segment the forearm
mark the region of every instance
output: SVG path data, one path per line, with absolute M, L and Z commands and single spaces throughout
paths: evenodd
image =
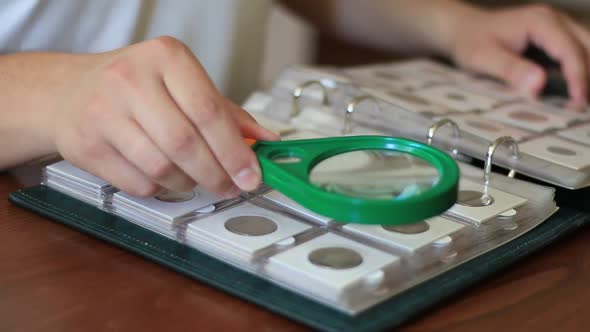
M 60 108 L 60 103 L 66 103 L 65 98 L 73 98 L 67 92 L 70 86 L 81 82 L 72 82 L 67 77 L 72 77 L 71 73 L 81 66 L 84 56 L 78 56 L 66 54 L 34 53 L 20 53 L 0 56 L 0 100 L 2 104 L 0 108 L 0 170 L 8 168 L 51 153 L 56 151 L 52 138 L 52 134 L 55 125 L 52 115 L 56 109 Z
M 347 0 L 325 0 L 321 1 L 297 0 L 283 0 L 284 4 L 309 21 L 321 30 L 342 39 L 361 44 L 388 50 L 401 54 L 411 55 L 426 54 L 434 54 L 447 56 L 452 47 L 453 37 L 453 30 L 464 15 L 469 15 L 478 9 L 457 0 L 381 0 L 369 1 Z

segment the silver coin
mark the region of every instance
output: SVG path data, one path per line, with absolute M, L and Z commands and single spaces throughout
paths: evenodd
M 395 233 L 408 234 L 416 234 L 423 233 L 429 230 L 430 228 L 429 224 L 424 221 L 403 225 L 397 225 L 381 226 L 384 230 Z
M 498 132 L 499 130 L 500 129 L 488 123 L 472 120 L 467 120 L 464 122 L 468 125 L 478 129 L 484 130 L 490 132 Z
M 313 251 L 308 255 L 308 259 L 312 264 L 323 267 L 334 269 L 349 269 L 360 265 L 363 261 L 362 256 L 354 250 L 343 247 L 325 247 Z
M 194 198 L 196 195 L 194 191 L 183 192 L 179 192 L 167 191 L 163 193 L 156 196 L 154 197 L 158 200 L 166 202 L 175 202 L 173 203 L 189 201 Z
M 380 71 L 376 71 L 375 73 L 374 71 L 374 76 L 380 78 L 388 80 L 397 81 L 401 80 L 401 78 L 397 75 L 387 72 Z
M 397 98 L 403 101 L 418 105 L 425 106 L 430 106 L 430 101 L 429 103 L 426 99 L 410 94 L 406 93 L 402 93 L 395 91 L 388 91 L 387 94 L 395 98 Z
M 566 148 L 554 146 L 550 146 L 546 148 L 549 152 L 560 155 L 569 156 L 573 156 L 577 154 L 575 151 Z
M 259 216 L 245 215 L 247 216 L 241 216 L 235 217 L 228 219 L 225 223 L 225 228 L 229 231 L 236 234 L 240 235 L 249 236 L 260 236 L 269 234 L 275 232 L 278 228 L 277 224 L 272 220 L 266 217 Z
M 449 99 L 459 101 L 465 101 L 466 99 L 467 98 L 463 95 L 458 93 L 447 93 L 446 96 Z
M 539 123 L 548 121 L 547 117 L 541 114 L 534 113 L 527 111 L 522 110 L 524 111 L 516 111 L 509 114 L 510 117 L 517 120 L 536 123 Z
M 488 206 L 494 203 L 494 198 L 490 195 L 479 191 L 467 190 L 459 191 L 459 195 L 458 199 L 457 204 L 464 206 L 473 207 L 479 207 Z

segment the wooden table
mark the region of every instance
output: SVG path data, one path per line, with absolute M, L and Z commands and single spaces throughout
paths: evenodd
M 164 268 L 139 257 L 13 206 L 7 200 L 8 194 L 32 179 L 25 172 L 19 180 L 14 175 L 0 174 L 0 331 L 142 331 L 306 331 L 305 327 Z M 586 228 L 566 238 L 513 267 L 405 325 L 403 331 L 505 331 L 518 329 L 522 331 L 589 331 L 590 324 L 590 229 Z

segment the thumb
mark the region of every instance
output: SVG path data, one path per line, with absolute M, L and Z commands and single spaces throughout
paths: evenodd
M 531 96 L 535 96 L 540 93 L 546 82 L 546 72 L 538 65 L 505 48 L 498 44 L 492 44 L 486 47 L 478 49 L 477 54 L 473 54 L 467 58 L 471 59 L 470 63 L 461 64 L 469 69 L 479 73 L 486 74 L 506 82 L 508 84 L 517 89 L 522 93 Z

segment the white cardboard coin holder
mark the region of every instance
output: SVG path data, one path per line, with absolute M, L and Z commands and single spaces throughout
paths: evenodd
M 522 141 L 524 139 L 531 137 L 534 133 L 517 128 L 511 127 L 487 118 L 484 118 L 477 114 L 467 114 L 463 115 L 453 115 L 444 117 L 451 119 L 459 126 L 462 131 L 481 137 L 491 142 L 495 141 L 498 137 L 509 136 L 513 138 L 518 142 Z M 440 120 L 443 118 L 439 118 L 436 120 Z
M 491 187 L 484 189 L 482 184 L 470 181 L 462 177 L 459 186 L 459 197 L 458 202 L 449 209 L 445 214 L 479 225 L 488 221 L 507 211 L 517 208 L 527 203 L 527 199 L 501 191 Z M 475 195 L 486 195 L 490 201 L 490 204 L 478 206 L 469 205 L 461 200 L 464 193 L 472 193 Z
M 460 80 L 457 84 L 466 91 L 470 91 L 493 98 L 499 103 L 497 104 L 516 102 L 524 99 L 524 97 L 508 87 L 507 85 L 486 78 L 474 77 L 468 77 L 463 80 Z
M 568 129 L 557 132 L 557 135 L 563 138 L 565 138 L 575 142 L 590 146 L 590 123 L 586 123 L 578 126 L 572 127 Z
M 270 277 L 283 283 L 290 287 L 329 304 L 340 303 L 354 312 L 358 308 L 383 297 L 386 293 L 382 290 L 400 267 L 400 258 L 382 251 L 334 234 L 327 233 L 294 247 L 269 258 L 265 270 Z M 356 254 L 360 259 L 357 265 L 343 268 L 335 268 L 319 264 L 310 259 L 313 254 L 326 249 L 335 251 L 333 255 L 338 256 L 338 251 Z
M 406 92 L 410 93 L 416 90 L 444 81 L 444 78 L 423 74 L 424 75 L 414 75 L 401 71 L 397 71 L 387 66 L 375 66 L 377 67 L 364 68 L 360 67 L 347 70 L 344 71 L 353 80 L 359 84 L 374 88 L 389 90 L 396 90 L 402 92 Z
M 298 115 L 291 118 L 290 124 L 299 130 L 319 133 L 327 137 L 332 136 L 340 136 L 344 134 L 344 128 L 345 126 L 343 117 L 337 115 L 325 110 L 323 112 L 320 107 L 304 107 Z M 383 135 L 382 132 L 359 125 L 355 125 L 349 134 L 358 135 Z
M 434 217 L 415 224 L 395 226 L 368 225 L 356 224 L 347 224 L 342 227 L 343 231 L 359 235 L 399 250 L 404 253 L 409 254 L 414 254 L 431 246 L 448 246 L 452 241 L 452 236 L 464 230 L 467 226 L 458 222 L 442 217 Z
M 531 140 L 521 144 L 521 150 L 525 152 L 539 157 L 545 160 L 576 170 L 586 170 L 590 165 L 590 147 L 589 147 L 560 138 L 552 136 L 546 136 Z
M 482 114 L 486 117 L 504 123 L 508 125 L 535 132 L 542 133 L 554 129 L 559 129 L 566 128 L 570 122 L 563 117 L 549 112 L 545 112 L 541 110 L 533 104 L 523 103 L 515 103 L 502 106 L 492 111 Z
M 306 208 L 295 202 L 283 194 L 275 190 L 272 190 L 258 197 L 263 200 L 268 201 L 276 205 L 292 211 L 296 214 L 307 218 L 322 225 L 328 224 L 332 219 L 330 218 L 314 212 Z
M 202 219 L 189 223 L 187 228 L 185 241 L 207 252 L 212 253 L 227 260 L 241 265 L 250 263 L 274 247 L 286 248 L 297 243 L 296 237 L 313 229 L 313 226 L 308 223 L 292 217 L 286 214 L 266 209 L 248 202 L 244 202 L 231 208 Z M 237 231 L 232 228 L 232 223 L 236 223 L 236 227 Z
M 436 85 L 415 92 L 415 94 L 425 99 L 441 105 L 447 109 L 455 112 L 459 112 L 463 113 L 468 112 L 474 112 L 494 108 L 499 102 L 495 99 L 490 97 L 465 90 L 455 85 L 447 84 L 443 85 Z
M 156 197 L 142 198 L 135 197 L 123 192 L 119 192 L 113 195 L 112 204 L 115 206 L 120 203 L 135 207 L 160 218 L 171 221 L 176 221 L 185 216 L 193 212 L 209 213 L 215 210 L 215 204 L 225 200 L 219 196 L 212 194 L 201 186 L 197 186 L 192 191 L 182 194 L 187 194 L 187 197 L 182 197 L 177 200 L 168 200 Z
M 111 194 L 117 190 L 105 181 L 93 175 L 74 166 L 68 161 L 63 160 L 45 167 L 42 174 L 42 183 L 57 190 L 74 196 L 88 203 L 96 206 L 102 208 L 104 207 L 105 199 Z
M 112 196 L 108 204 L 109 210 L 118 215 L 170 238 L 176 238 L 184 233 L 186 228 L 185 223 L 203 218 L 213 213 L 217 212 L 241 201 L 241 198 L 231 199 L 224 199 L 216 195 L 212 194 L 200 186 L 196 186 L 192 191 L 183 193 L 173 193 L 185 196 L 174 200 L 167 200 L 162 197 L 141 198 L 135 197 L 123 192 L 118 192 Z M 190 197 L 186 195 L 190 193 Z
M 399 91 L 394 89 L 382 90 L 371 88 L 362 88 L 362 92 L 373 96 L 411 112 L 422 114 L 429 117 L 432 116 L 447 114 L 452 111 L 448 108 L 410 92 L 404 91 Z

